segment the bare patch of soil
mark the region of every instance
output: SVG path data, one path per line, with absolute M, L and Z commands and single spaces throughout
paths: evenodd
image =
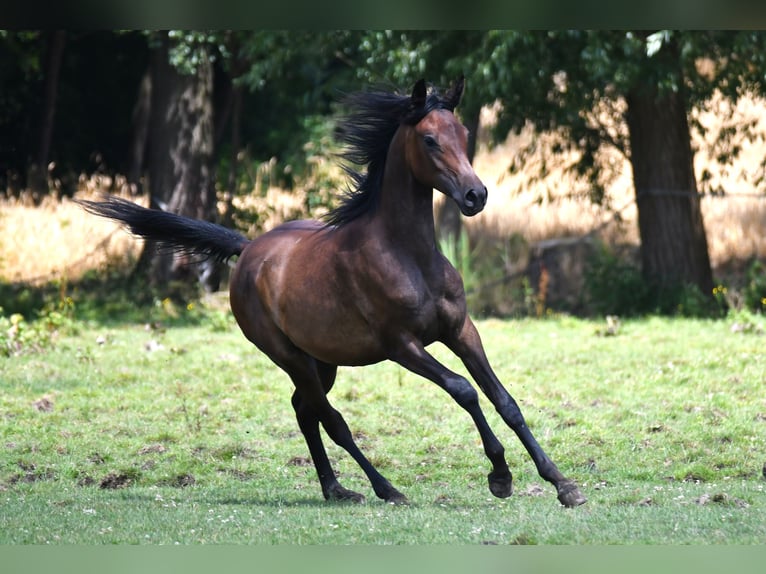
M 306 457 L 299 456 L 295 456 L 288 460 L 287 465 L 292 466 L 303 467 L 307 467 L 312 466 L 312 462 L 310 458 Z
M 127 487 L 131 485 L 133 481 L 133 477 L 132 477 L 126 473 L 110 473 L 102 479 L 99 484 L 99 489 L 119 489 Z
M 159 482 L 160 486 L 168 486 L 176 488 L 182 488 L 194 485 L 196 482 L 196 478 L 192 475 L 187 473 L 185 474 L 181 474 L 171 478 Z

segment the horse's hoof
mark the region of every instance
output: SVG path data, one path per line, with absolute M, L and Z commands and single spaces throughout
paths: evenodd
M 558 486 L 558 499 L 561 503 L 563 505 L 568 508 L 572 508 L 583 504 L 588 500 L 580 491 L 576 484 L 572 481 L 567 481 Z
M 409 505 L 409 501 L 406 496 L 398 491 L 395 490 L 387 496 L 386 496 L 385 500 L 388 504 L 397 505 Z
M 495 496 L 499 498 L 506 498 L 511 496 L 513 491 L 512 480 L 512 476 L 510 472 L 499 474 L 494 471 L 488 474 L 488 481 L 490 492 Z
M 330 490 L 325 495 L 326 500 L 331 501 L 344 502 L 348 502 L 360 504 L 365 502 L 365 496 L 361 494 L 345 488 L 339 485 Z

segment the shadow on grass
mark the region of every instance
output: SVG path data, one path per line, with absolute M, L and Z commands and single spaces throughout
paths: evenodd
M 182 489 L 187 502 L 202 502 L 206 504 L 219 506 L 268 507 L 280 508 L 289 507 L 316 508 L 355 508 L 361 504 L 348 501 L 327 501 L 319 493 L 316 497 L 306 496 L 295 498 L 284 498 L 277 495 L 273 497 L 265 497 L 255 492 L 250 496 L 244 494 L 227 492 L 215 493 L 210 490 L 217 490 L 210 487 L 203 487 L 190 489 Z M 157 487 L 148 487 L 145 492 L 141 489 L 126 488 L 115 491 L 121 500 L 139 503 L 156 503 L 158 491 Z M 374 497 L 368 499 L 360 505 L 388 505 L 388 503 Z M 167 487 L 162 487 L 161 492 L 166 495 L 165 488 L 174 493 L 178 492 L 179 488 Z
M 541 496 L 522 493 L 514 494 L 507 502 L 483 497 L 476 499 L 470 496 L 465 498 L 447 499 L 440 495 L 435 497 L 427 496 L 420 499 L 410 497 L 407 504 L 393 504 L 378 498 L 371 491 L 365 494 L 365 501 L 361 503 L 356 502 L 324 499 L 317 484 L 316 495 L 270 490 L 267 494 L 255 488 L 249 489 L 240 485 L 232 486 L 206 486 L 202 485 L 181 488 L 163 485 L 132 487 L 109 491 L 101 490 L 99 492 L 111 492 L 113 496 L 128 502 L 143 503 L 156 503 L 158 493 L 165 497 L 178 501 L 182 499 L 188 503 L 202 503 L 214 506 L 230 506 L 284 508 L 351 509 L 369 507 L 378 508 L 406 509 L 417 511 L 428 509 L 449 513 L 454 512 L 475 512 L 478 505 L 483 507 L 500 508 L 531 498 L 539 499 L 538 504 L 551 508 L 566 509 L 558 503 L 553 492 Z M 581 511 L 589 510 L 591 506 L 585 505 Z

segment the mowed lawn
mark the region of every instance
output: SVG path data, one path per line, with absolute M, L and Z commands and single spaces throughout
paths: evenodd
M 341 370 L 330 398 L 349 423 L 360 447 L 384 475 L 411 500 L 409 506 L 392 506 L 376 499 L 362 472 L 345 452 L 330 443 L 327 449 L 344 485 L 367 495 L 366 504 L 325 503 L 290 405 L 290 381 L 242 337 L 232 319 L 218 316 L 183 325 L 77 323 L 77 331 L 60 337 L 53 349 L 0 359 L 0 544 L 211 544 L 760 544 L 766 541 L 766 358 L 760 324 L 735 325 L 732 319 L 718 321 L 652 318 L 622 322 L 616 334 L 607 336 L 607 323 L 563 317 L 544 320 L 487 320 L 478 322 L 493 367 L 519 403 L 534 434 L 562 471 L 579 482 L 589 502 L 573 510 L 560 507 L 552 487 L 540 479 L 526 452 L 484 399 L 485 413 L 505 447 L 515 480 L 514 496 L 501 500 L 491 496 L 485 479 L 490 467 L 469 416 L 436 386 L 389 363 Z M 432 352 L 459 373 L 465 369 L 438 344 Z

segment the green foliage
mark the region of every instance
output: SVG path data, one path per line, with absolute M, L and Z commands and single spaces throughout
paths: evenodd
M 688 317 L 703 317 L 720 316 L 725 308 L 720 299 L 713 293 L 714 300 L 702 293 L 696 285 L 673 284 L 661 285 L 648 281 L 637 265 L 622 257 L 605 245 L 600 244 L 590 258 L 585 273 L 585 284 L 589 308 L 598 315 L 614 315 L 624 317 L 632 317 L 653 314 Z
M 474 317 L 534 316 L 538 301 L 534 292 L 525 276 L 515 281 L 508 278 L 509 271 L 520 256 L 520 251 L 526 251 L 526 244 L 520 236 L 516 235 L 498 240 L 487 237 L 473 245 L 466 231 L 462 229 L 457 239 L 452 234 L 440 239 L 439 249 L 461 275 L 466 295 L 467 311 Z
M 620 257 L 606 245 L 598 243 L 587 265 L 585 273 L 585 284 L 589 306 L 597 315 L 617 315 L 625 317 L 641 315 L 650 311 L 650 293 L 647 285 L 638 267 Z
M 615 175 L 599 159 L 599 150 L 612 147 L 627 156 L 630 145 L 624 118 L 624 97 L 635 89 L 679 90 L 683 86 L 688 109 L 706 109 L 716 92 L 735 102 L 746 93 L 766 94 L 763 70 L 766 66 L 766 33 L 743 31 L 636 31 L 578 30 L 537 31 L 498 30 L 477 31 L 371 31 L 364 34 L 358 49 L 365 62 L 359 68 L 359 76 L 367 80 L 384 80 L 406 86 L 421 76 L 443 85 L 461 72 L 467 76 L 468 87 L 463 108 L 472 109 L 499 102 L 497 121 L 492 134 L 496 142 L 505 140 L 509 132 L 517 132 L 530 123 L 539 131 L 559 134 L 558 151 L 573 151 L 580 157 L 565 168 L 588 183 L 587 193 L 596 203 L 608 202 L 604 189 Z M 710 154 L 724 166 L 742 150 L 737 139 L 756 137 L 756 124 L 728 124 L 709 140 L 718 152 Z M 700 68 L 700 61 L 711 61 L 711 69 Z M 696 122 L 693 127 L 704 134 L 705 127 Z M 709 184 L 703 176 L 703 189 Z
M 293 152 L 286 157 L 287 165 L 295 178 L 300 180 L 300 185 L 306 195 L 304 208 L 307 216 L 311 217 L 334 206 L 335 202 L 347 183 L 345 174 L 338 166 L 336 160 L 339 149 L 333 138 L 334 122 L 318 116 L 310 116 L 304 119 L 303 128 L 307 136 L 306 142 L 299 151 Z
M 48 304 L 39 311 L 35 320 L 29 321 L 20 313 L 7 314 L 0 306 L 0 356 L 10 357 L 28 353 L 39 353 L 51 347 L 62 334 L 73 334 L 76 330 L 76 324 L 73 319 L 74 303 L 72 299 L 68 297 L 55 304 Z
M 474 259 L 474 253 L 471 248 L 469 238 L 466 232 L 463 229 L 457 238 L 452 235 L 449 235 L 441 239 L 439 245 L 441 253 L 445 256 L 461 275 L 466 293 L 470 293 L 476 289 L 480 282 L 479 278 L 476 273 L 476 265 Z
M 217 32 L 207 31 L 192 31 L 170 30 L 167 35 L 170 40 L 169 58 L 172 65 L 180 72 L 187 75 L 195 74 L 200 63 L 205 60 L 215 62 L 217 54 L 227 55 L 226 51 L 225 36 Z M 149 39 L 151 44 L 154 37 L 151 33 Z M 217 51 L 211 50 L 210 47 L 216 47 Z
M 745 306 L 752 311 L 763 312 L 766 308 L 766 266 L 761 260 L 755 260 L 748 268 L 746 274 L 746 283 L 743 294 Z
M 708 317 L 719 311 L 719 308 L 713 306 L 709 297 L 702 293 L 700 289 L 695 285 L 684 285 L 680 286 L 674 286 L 669 289 L 660 289 L 658 310 L 666 314 L 675 314 L 685 317 Z
M 246 102 L 242 134 L 259 161 L 292 153 L 297 157 L 308 137 L 297 118 L 327 117 L 341 92 L 359 88 L 359 83 L 388 83 L 405 89 L 421 76 L 438 85 L 446 85 L 463 72 L 469 85 L 460 111 L 470 112 L 497 101 L 501 103 L 495 134 L 499 140 L 530 122 L 541 130 L 561 129 L 566 137 L 561 144 L 582 153 L 574 170 L 602 186 L 596 152 L 603 144 L 627 150 L 625 129 L 616 129 L 613 120 L 622 114 L 616 103 L 639 82 L 675 90 L 683 83 L 690 107 L 705 106 L 716 89 L 733 101 L 749 91 L 764 93 L 763 70 L 766 63 L 766 33 L 745 31 L 587 31 L 343 30 L 321 31 L 291 30 L 221 31 L 170 30 L 170 62 L 183 72 L 193 73 L 201 58 L 213 59 L 229 81 L 246 89 Z M 98 152 L 105 167 L 123 169 L 125 160 L 124 142 L 137 85 L 159 36 L 156 32 L 69 32 L 61 86 L 57 128 L 54 133 L 55 160 L 70 163 L 76 170 L 93 169 L 89 155 Z M 24 157 L 12 158 L 14 167 L 33 150 L 41 99 L 45 33 L 33 31 L 5 31 L 0 38 L 0 132 L 32 138 L 5 144 L 2 149 L 19 151 Z M 104 69 L 104 57 L 119 64 L 120 75 L 93 74 L 93 70 Z M 680 59 L 676 64 L 660 56 L 669 49 L 677 50 Z M 702 59 L 715 63 L 711 70 L 701 74 L 697 65 Z M 722 159 L 737 154 L 737 146 L 726 146 Z M 595 107 L 601 113 L 609 111 L 610 121 L 601 122 Z M 100 141 L 98 150 L 84 148 L 87 142 Z M 721 140 L 732 139 L 730 128 L 718 135 Z M 752 132 L 755 126 L 732 128 Z M 107 114 L 122 120 L 104 121 Z

